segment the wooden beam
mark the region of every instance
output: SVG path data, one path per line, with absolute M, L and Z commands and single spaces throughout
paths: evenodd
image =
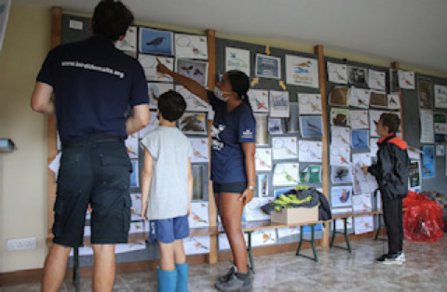
M 55 175 L 52 171 L 47 168 L 47 219 L 48 237 L 52 236 L 52 226 L 54 222 L 54 218 L 53 207 L 55 201 L 56 193 L 56 182 Z M 47 120 L 47 165 L 49 165 L 57 155 L 57 135 L 56 116 L 49 116 Z M 51 7 L 51 25 L 50 48 L 52 49 L 61 43 L 62 17 L 62 9 L 59 7 Z
M 208 88 L 213 91 L 215 86 L 216 66 L 216 31 L 209 28 L 206 32 L 208 48 Z M 209 208 L 208 212 L 209 216 L 209 226 L 217 226 L 217 212 L 215 204 L 214 197 L 212 181 L 210 179 L 208 182 L 208 196 Z M 208 263 L 211 264 L 217 263 L 218 259 L 218 244 L 217 235 L 210 235 L 210 252 L 208 256 Z M 211 150 L 212 140 L 211 135 L 212 121 L 208 120 L 209 157 L 211 157 Z M 208 165 L 208 173 L 211 174 L 210 162 Z
M 404 138 L 404 123 L 403 118 L 404 120 L 403 111 L 403 103 L 402 94 L 400 90 L 399 93 L 400 106 L 399 110 L 401 118 L 401 123 L 400 127 L 402 135 L 403 140 Z M 398 62 L 392 62 L 391 65 L 392 68 L 396 70 L 400 70 L 400 63 Z
M 319 73 L 319 81 L 322 109 L 323 136 L 321 141 L 322 143 L 322 179 L 323 193 L 328 199 L 329 191 L 329 173 L 328 169 L 329 165 L 328 156 L 328 125 L 327 127 L 328 119 L 326 93 L 325 63 L 324 54 L 324 48 L 321 44 L 314 47 L 314 53 L 318 55 Z M 330 226 L 328 223 L 324 223 L 323 237 L 321 241 L 321 247 L 329 247 L 329 234 Z

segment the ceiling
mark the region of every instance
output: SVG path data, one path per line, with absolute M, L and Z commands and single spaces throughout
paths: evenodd
M 398 61 L 403 66 L 410 66 L 432 71 L 443 75 L 447 74 L 447 0 L 275 0 L 160 0 L 156 1 L 142 0 L 122 0 L 134 13 L 137 21 L 181 26 L 199 29 L 215 29 L 218 33 L 242 37 L 263 38 L 312 45 L 320 44 L 329 49 L 382 59 L 386 61 Z M 91 14 L 97 1 L 86 0 L 13 0 L 15 5 L 24 4 L 42 7 L 59 6 L 65 10 Z

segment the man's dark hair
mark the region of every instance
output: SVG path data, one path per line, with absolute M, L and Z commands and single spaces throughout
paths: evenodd
M 125 34 L 128 28 L 134 21 L 134 17 L 132 13 L 124 4 L 119 1 L 109 0 L 102 0 L 95 8 L 94 13 L 92 19 L 92 28 L 94 35 L 102 36 L 107 38 L 113 41 L 117 41 L 119 38 Z
M 393 133 L 391 132 L 397 133 L 398 130 L 401 122 L 398 116 L 399 115 L 388 113 L 383 113 L 382 115 L 381 113 L 380 119 L 382 122 L 382 126 L 387 126 L 389 129 L 389 133 Z
M 158 108 L 159 112 L 163 118 L 171 122 L 178 120 L 182 116 L 185 111 L 186 107 L 186 103 L 183 97 L 178 93 L 172 90 L 170 90 L 159 96 L 158 104 Z

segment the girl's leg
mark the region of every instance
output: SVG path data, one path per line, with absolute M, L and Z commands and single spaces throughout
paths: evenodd
M 234 260 L 236 266 L 238 271 L 244 274 L 248 272 L 247 267 L 247 253 L 245 240 L 242 231 L 241 227 L 241 223 L 243 212 L 243 202 L 239 201 L 240 195 L 233 193 L 222 193 L 219 197 L 221 209 L 220 208 L 221 214 L 222 223 L 228 238 L 231 247 Z
M 170 271 L 175 270 L 175 266 L 174 249 L 175 242 L 173 243 L 168 243 L 166 244 L 159 241 L 158 242 L 159 249 L 160 255 L 160 268 L 165 271 Z

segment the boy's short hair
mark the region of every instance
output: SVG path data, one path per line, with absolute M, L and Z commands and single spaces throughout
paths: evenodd
M 95 8 L 94 13 L 92 19 L 92 29 L 94 34 L 96 35 L 105 37 L 113 41 L 116 41 L 127 32 L 127 30 L 134 20 L 134 17 L 132 13 L 123 3 L 119 1 L 109 0 L 102 0 Z
M 158 109 L 163 118 L 171 122 L 178 120 L 182 116 L 185 111 L 186 107 L 186 103 L 183 97 L 178 93 L 172 90 L 169 90 L 159 96 L 158 105 Z
M 382 115 L 381 113 L 380 119 L 382 122 L 382 126 L 385 126 L 389 128 L 389 133 L 393 133 L 391 132 L 397 133 L 398 130 L 401 122 L 398 116 L 399 115 L 388 113 L 383 113 Z

